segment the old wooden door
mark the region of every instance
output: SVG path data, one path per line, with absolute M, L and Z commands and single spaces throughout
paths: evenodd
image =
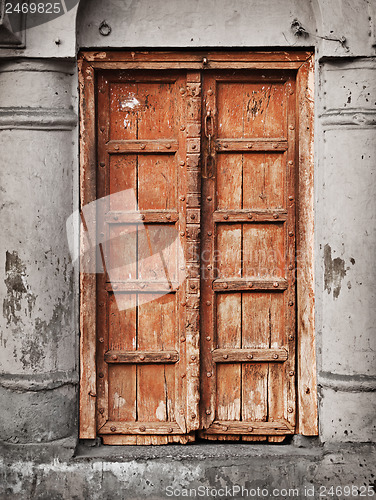
M 296 81 L 299 58 L 291 64 L 259 63 L 232 65 L 228 55 L 209 68 L 206 61 L 185 63 L 176 62 L 173 55 L 139 55 L 141 63 L 132 52 L 122 64 L 98 63 L 99 68 L 88 73 L 91 86 L 83 103 L 96 102 L 95 125 L 98 258 L 104 268 L 96 279 L 96 367 L 90 370 L 85 362 L 86 349 L 94 352 L 84 334 L 81 346 L 83 379 L 81 383 L 81 437 L 90 437 L 95 433 L 85 390 L 96 385 L 89 393 L 89 402 L 95 397 L 95 431 L 108 444 L 156 444 L 193 441 L 197 436 L 211 440 L 280 441 L 295 431 L 295 317 L 296 313 L 295 260 L 297 157 L 297 114 Z M 92 323 L 83 321 L 83 327 L 90 331 Z
M 97 293 L 99 297 L 97 361 L 98 375 L 98 429 L 105 443 L 148 443 L 187 442 L 199 424 L 199 367 L 198 324 L 199 270 L 200 174 L 198 169 L 200 150 L 200 72 L 115 71 L 98 74 L 98 159 L 101 166 L 97 197 L 106 199 L 102 217 L 98 222 L 98 231 L 106 240 L 103 251 L 107 269 L 97 282 Z
M 294 367 L 295 363 L 295 291 L 294 280 L 295 258 L 295 133 L 296 124 L 294 76 L 286 72 L 255 71 L 217 72 L 205 74 L 203 82 L 204 107 L 203 126 L 205 137 L 203 144 L 205 176 L 202 195 L 201 340 L 201 408 L 202 436 L 209 439 L 265 440 L 267 435 L 274 442 L 293 432 L 295 407 Z

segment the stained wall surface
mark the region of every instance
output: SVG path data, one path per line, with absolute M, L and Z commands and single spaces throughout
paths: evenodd
M 4 476 L 0 490 L 8 498 L 41 498 L 45 490 L 59 498 L 79 498 L 118 498 L 109 485 L 112 479 L 122 492 L 133 474 L 150 477 L 154 490 L 145 481 L 139 490 L 133 485 L 134 497 L 165 498 L 166 480 L 160 481 L 159 463 L 167 475 L 182 480 L 211 485 L 216 484 L 216 470 L 222 470 L 218 477 L 233 482 L 253 464 L 262 464 L 248 481 L 272 482 L 302 486 L 308 481 L 342 484 L 341 474 L 359 474 L 363 485 L 373 480 L 370 442 L 375 442 L 376 343 L 375 270 L 376 230 L 375 153 L 376 143 L 376 3 L 372 0 L 283 0 L 279 2 L 206 0 L 93 0 L 76 6 L 57 19 L 26 30 L 25 47 L 21 48 L 0 47 L 0 125 L 1 183 L 0 294 L 3 308 L 0 317 L 0 432 L 4 461 Z M 78 459 L 72 459 L 77 442 L 78 322 L 78 275 L 69 255 L 65 225 L 67 217 L 78 207 L 78 118 L 76 56 L 78 49 L 161 48 L 269 48 L 290 49 L 309 47 L 315 51 L 315 292 L 320 434 L 318 440 L 294 438 L 293 444 L 285 445 L 285 453 L 278 447 L 254 447 L 240 453 L 240 459 L 227 459 L 228 447 L 221 452 L 208 451 L 208 464 L 199 466 L 205 456 L 200 448 L 174 461 L 177 452 L 154 451 L 142 454 L 131 448 L 112 458 L 80 447 Z M 104 20 L 111 29 L 109 36 L 100 35 L 99 27 Z M 63 492 L 63 483 L 71 485 Z

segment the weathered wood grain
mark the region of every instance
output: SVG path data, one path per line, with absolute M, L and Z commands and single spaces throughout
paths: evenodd
M 313 178 L 314 170 L 314 58 L 312 54 L 308 61 L 300 67 L 297 79 L 299 119 L 299 187 L 298 210 L 299 214 L 297 240 L 298 253 L 300 257 L 297 278 L 297 295 L 298 317 L 297 321 L 298 343 L 298 391 L 299 403 L 298 432 L 307 435 L 318 435 L 317 385 L 316 372 L 316 349 L 315 345 L 314 290 L 314 186 Z
M 95 249 L 88 246 L 88 241 L 85 237 L 85 226 L 81 223 L 80 234 L 80 252 L 81 256 L 80 267 L 80 372 L 80 438 L 85 439 L 93 439 L 96 435 L 96 417 L 95 413 L 96 403 L 96 364 L 95 360 L 96 350 L 96 303 L 95 296 L 96 276 L 85 271 L 86 266 L 91 267 L 95 261 Z M 80 186 L 80 206 L 81 212 L 85 205 L 96 199 L 96 182 L 95 125 L 94 69 L 81 57 L 78 62 L 80 102 L 80 131 L 81 135 L 80 150 L 80 163 L 81 167 Z

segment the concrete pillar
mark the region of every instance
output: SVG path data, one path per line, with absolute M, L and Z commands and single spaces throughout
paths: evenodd
M 75 62 L 23 59 L 2 62 L 0 69 L 0 147 L 2 153 L 0 266 L 5 279 L 0 280 L 0 294 L 3 312 L 0 318 L 0 405 L 2 412 L 0 423 L 0 438 L 6 442 L 24 443 L 53 441 L 72 435 L 76 430 L 77 380 L 77 294 L 74 288 L 74 275 L 68 250 L 65 223 L 72 211 L 77 172 L 75 158 L 77 154 L 76 103 Z
M 376 149 L 376 59 L 359 58 L 355 60 L 330 60 L 320 65 L 318 88 L 318 108 L 316 189 L 317 279 L 317 329 L 321 347 L 319 382 L 321 389 L 321 436 L 324 441 L 370 441 L 375 439 L 374 394 L 376 387 L 376 369 L 374 355 L 376 348 L 375 326 L 376 322 L 375 295 L 376 271 L 375 257 L 376 249 L 376 181 L 375 153 Z

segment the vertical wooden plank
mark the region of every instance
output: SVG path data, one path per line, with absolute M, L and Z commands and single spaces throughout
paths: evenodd
M 113 283 L 130 279 L 136 279 L 137 273 L 137 237 L 136 226 L 131 224 L 109 224 L 109 239 L 106 245 L 106 252 L 108 256 L 107 261 L 107 270 L 110 281 Z
M 240 420 L 242 403 L 241 398 L 241 364 L 217 364 L 216 374 L 217 392 L 217 401 L 216 418 L 220 420 Z M 232 293 L 230 294 L 217 294 L 217 348 L 241 348 L 242 325 L 241 322 L 241 293 Z
M 109 190 L 110 200 L 109 210 L 114 211 L 118 211 L 127 210 L 132 211 L 137 209 L 136 203 L 137 181 L 137 159 L 136 155 L 129 154 L 125 155 L 114 154 L 109 156 Z M 132 190 L 130 195 L 128 190 Z
M 178 111 L 176 98 L 178 89 L 171 74 L 171 82 L 159 82 L 157 75 L 152 82 L 139 82 L 137 88 L 137 99 L 141 105 L 138 114 L 138 134 L 137 138 L 141 140 L 146 139 L 156 139 L 160 138 L 167 139 L 173 138 L 177 136 L 177 122 L 176 115 Z
M 136 365 L 109 365 L 108 370 L 108 419 L 117 421 L 121 420 L 130 421 L 136 421 Z M 135 350 L 136 346 L 136 303 L 137 297 L 135 294 L 121 293 L 115 293 L 110 295 L 109 300 L 109 317 L 108 350 Z
M 176 323 L 177 325 L 176 311 L 175 294 L 147 293 L 141 293 L 138 298 L 138 319 L 137 342 L 137 349 L 142 350 L 175 350 L 177 345 L 176 332 Z
M 104 359 L 104 355 L 109 345 L 109 294 L 106 289 L 106 283 L 110 275 L 109 262 L 108 258 L 113 242 L 108 240 L 111 235 L 111 230 L 105 219 L 105 214 L 110 210 L 109 189 L 109 182 L 111 167 L 111 159 L 107 153 L 105 145 L 109 138 L 109 117 L 110 99 L 108 82 L 103 73 L 97 75 L 97 124 L 96 128 L 97 148 L 97 179 L 96 226 L 97 240 L 99 248 L 97 253 L 97 265 L 100 258 L 104 271 L 97 266 L 96 274 L 97 308 L 97 421 L 97 429 L 101 428 L 109 418 L 109 402 L 108 398 L 109 380 L 109 373 L 108 366 Z
M 289 364 L 289 359 L 282 364 L 278 363 L 269 363 L 268 388 L 268 420 L 273 421 L 290 420 L 288 410 L 289 407 L 295 411 L 294 401 L 292 401 L 288 390 L 289 378 L 288 372 Z M 287 347 L 286 336 L 286 328 L 290 328 L 286 323 L 287 307 L 286 300 L 287 296 L 286 293 L 276 293 L 273 297 L 272 306 L 270 309 L 270 320 L 272 327 L 270 331 L 270 347 Z M 289 350 L 289 358 L 292 357 L 291 363 L 294 364 L 294 347 Z M 274 438 L 268 437 L 269 442 Z
M 167 282 L 174 282 L 177 278 L 178 243 L 177 240 L 178 237 L 176 225 L 170 224 L 146 224 L 138 228 L 137 250 L 138 266 L 137 276 L 139 280 L 153 281 L 157 280 Z
M 137 365 L 137 421 L 175 421 L 175 365 Z M 176 348 L 176 341 L 175 328 L 176 320 L 175 299 L 173 294 L 139 294 L 138 323 L 138 350 L 164 350 Z M 141 436 L 137 438 L 137 443 L 148 444 L 166 444 L 168 440 L 166 436 Z
M 295 335 L 291 332 L 295 332 L 295 311 L 287 303 L 294 300 L 295 294 L 295 276 L 293 271 L 295 262 L 295 183 L 295 170 L 294 166 L 295 152 L 295 137 L 296 121 L 295 98 L 295 81 L 291 78 L 285 84 L 284 97 L 287 114 L 286 118 L 282 117 L 289 145 L 286 157 L 286 183 L 285 206 L 287 210 L 287 220 L 284 226 L 284 267 L 282 276 L 288 279 L 288 289 L 283 294 L 283 315 L 280 310 L 275 316 L 274 322 L 280 321 L 283 316 L 286 322 L 285 328 L 274 331 L 271 340 L 271 347 L 285 347 L 288 351 L 288 359 L 282 366 L 270 363 L 269 368 L 269 419 L 287 421 L 294 427 L 296 414 L 295 401 L 294 376 L 295 356 Z M 293 335 L 293 340 L 288 341 L 287 335 Z M 268 441 L 276 441 L 271 436 Z
M 138 279 L 149 281 L 157 280 L 175 281 L 177 273 L 177 228 L 172 225 L 140 225 L 138 232 Z M 143 105 L 138 114 L 138 139 L 164 139 L 176 136 L 176 103 L 177 91 L 176 86 L 171 83 L 164 84 L 155 81 L 138 83 L 138 99 Z M 177 198 L 177 171 L 175 158 L 171 155 L 139 155 L 138 156 L 138 210 L 172 209 L 176 208 Z M 158 421 L 175 420 L 175 367 L 164 365 L 138 365 L 137 370 L 137 404 L 139 421 Z M 146 350 L 176 348 L 176 294 L 163 296 L 156 294 L 139 294 L 138 326 L 138 348 Z M 153 436 L 147 437 L 137 436 L 137 442 L 144 444 L 163 444 L 168 442 L 167 436 Z
M 110 104 L 109 109 L 109 136 L 111 140 L 129 140 L 137 138 L 137 121 L 138 111 L 140 107 L 140 103 L 137 97 L 137 86 L 136 82 L 126 82 L 122 83 L 114 81 L 117 78 L 111 73 L 107 73 L 107 81 L 112 80 L 108 83 L 109 89 Z
M 220 420 L 235 420 L 240 421 L 242 404 L 241 400 L 242 392 L 241 387 L 242 383 L 241 376 L 243 371 L 240 363 L 232 364 L 218 364 L 216 368 L 217 400 L 216 416 Z M 242 330 L 241 313 L 241 294 L 234 293 L 232 294 L 217 294 L 217 319 L 216 323 L 217 335 L 217 345 L 230 348 L 241 347 Z M 240 224 L 219 224 L 217 231 L 218 275 L 224 277 L 241 277 L 242 271 L 242 229 Z M 241 177 L 236 179 L 236 184 L 241 184 Z M 218 435 L 218 440 L 230 438 Z M 240 439 L 236 435 L 231 440 Z
M 200 328 L 201 340 L 200 344 L 201 356 L 200 369 L 201 373 L 200 396 L 200 422 L 202 430 L 208 428 L 215 418 L 216 408 L 216 365 L 213 361 L 211 352 L 215 347 L 216 342 L 214 328 L 216 311 L 215 296 L 212 286 L 213 279 L 217 276 L 217 271 L 215 259 L 215 226 L 212 215 L 217 205 L 215 171 L 208 179 L 202 179 L 202 198 L 201 263 L 201 305 Z M 209 138 L 205 134 L 205 123 L 208 111 L 211 118 L 210 130 L 206 130 L 207 134 L 211 133 L 216 137 L 218 126 L 218 117 L 215 113 L 216 105 L 216 82 L 212 74 L 207 74 L 203 80 L 203 106 L 202 115 L 203 157 L 209 152 Z M 201 174 L 198 179 L 201 185 Z
M 270 310 L 271 306 L 271 298 L 263 293 L 242 293 L 242 348 L 266 348 L 270 347 L 270 331 L 273 326 L 271 320 Z M 268 421 L 268 376 L 269 368 L 267 363 L 250 363 L 242 365 L 242 421 Z M 242 436 L 242 441 L 262 441 L 267 438 L 260 436 Z
M 218 272 L 218 277 L 224 278 L 235 277 L 242 277 L 242 224 L 218 224 L 217 232 L 216 259 L 216 265 Z
M 95 258 L 95 249 L 88 248 L 88 242 L 84 236 L 85 228 L 81 223 L 80 232 L 80 253 L 88 261 L 80 262 L 80 383 L 80 439 L 94 439 L 96 435 L 95 407 L 96 403 L 96 366 L 95 362 L 96 344 L 96 300 L 95 296 L 96 278 L 95 274 L 84 272 L 86 262 L 90 265 Z M 95 107 L 94 84 L 94 69 L 81 57 L 78 62 L 80 101 L 80 166 L 81 170 L 80 183 L 80 209 L 96 199 L 96 180 L 95 129 Z
M 223 82 L 221 81 L 217 83 L 216 94 L 216 104 L 218 111 L 218 115 L 217 138 L 238 138 L 243 137 L 244 129 L 244 87 L 242 83 L 234 83 L 227 81 Z
M 136 349 L 136 317 L 137 313 L 136 309 L 137 301 L 137 296 L 133 293 L 112 293 L 109 295 L 108 306 L 108 313 L 109 317 L 108 326 L 108 349 L 111 350 L 123 351 L 134 350 Z
M 136 398 L 137 394 L 136 389 L 136 366 L 124 364 L 125 365 L 110 365 L 108 371 L 109 382 L 108 397 L 108 416 L 111 421 L 136 421 Z
M 217 195 L 216 200 L 218 209 L 242 209 L 242 180 L 243 174 L 242 170 L 243 156 L 238 154 L 237 155 L 229 154 L 219 154 L 216 158 L 216 189 Z
M 314 126 L 313 122 L 314 110 L 314 56 L 312 55 L 299 69 L 297 79 L 299 130 L 299 152 L 298 157 L 299 175 L 298 224 L 297 243 L 299 260 L 298 265 L 297 295 L 298 301 L 298 385 L 299 407 L 298 432 L 307 435 L 318 435 L 317 394 L 315 333 L 314 310 L 314 184 L 313 180 L 314 168 Z
M 157 365 L 139 365 L 137 368 L 137 413 L 139 421 L 166 421 L 168 412 L 167 407 L 168 398 L 173 396 L 166 393 L 164 367 Z M 166 300 L 158 294 L 139 294 L 138 316 L 137 339 L 137 349 L 147 351 L 156 349 L 163 350 L 165 342 L 169 346 L 174 345 L 173 337 L 175 332 L 169 328 L 166 332 L 165 323 L 166 318 L 160 302 Z M 175 312 L 173 307 L 172 313 Z
M 177 333 L 178 342 L 179 360 L 175 369 L 175 399 L 176 403 L 175 416 L 177 422 L 184 433 L 187 429 L 187 415 L 186 380 L 187 368 L 186 329 L 186 306 L 188 301 L 187 296 L 186 275 L 188 271 L 186 264 L 187 238 L 187 196 L 188 192 L 199 192 L 199 186 L 197 181 L 200 175 L 195 176 L 190 175 L 190 185 L 188 189 L 187 180 L 187 135 L 188 131 L 187 110 L 187 100 L 185 94 L 187 88 L 186 75 L 184 72 L 178 78 L 176 82 L 177 93 L 175 98 L 176 100 L 176 109 L 179 110 L 175 118 L 177 123 L 178 150 L 175 156 L 175 160 L 178 192 L 177 193 L 177 207 L 179 215 L 179 220 L 177 224 L 179 248 L 177 257 L 178 263 L 178 267 L 177 274 L 179 282 L 179 287 L 176 293 Z M 190 302 L 191 307 L 198 307 L 198 298 L 194 303 Z M 180 90 L 183 89 L 184 93 Z
M 243 293 L 242 296 L 242 348 L 270 348 L 270 333 L 272 326 L 270 312 L 270 307 L 271 297 L 263 293 Z M 267 421 L 268 415 L 268 364 L 264 363 L 251 363 L 242 365 L 242 421 Z
M 297 140 L 298 136 L 296 131 L 298 126 L 296 103 L 296 83 L 295 78 L 290 77 L 285 84 L 285 89 L 287 113 L 287 117 L 286 128 L 289 147 L 286 156 L 286 204 L 288 216 L 285 235 L 286 241 L 286 260 L 285 271 L 288 282 L 288 290 L 284 292 L 284 296 L 286 316 L 286 326 L 284 335 L 279 335 L 278 344 L 284 346 L 288 351 L 288 359 L 283 365 L 283 373 L 285 393 L 285 412 L 284 417 L 295 429 L 297 412 L 296 403 L 295 370 L 296 366 L 295 360 L 296 344 L 296 312 L 291 304 L 295 302 L 296 296 L 296 275 L 295 271 L 296 265 L 296 204 L 297 194 L 296 190 L 297 176 L 296 177 Z M 293 340 L 290 339 L 293 334 Z

